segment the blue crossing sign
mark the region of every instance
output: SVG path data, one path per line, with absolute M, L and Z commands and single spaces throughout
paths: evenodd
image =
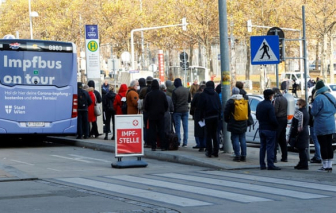
M 254 65 L 272 64 L 276 64 L 280 63 L 279 48 L 279 37 L 275 35 L 273 36 L 252 36 L 250 37 L 251 57 L 251 64 Z

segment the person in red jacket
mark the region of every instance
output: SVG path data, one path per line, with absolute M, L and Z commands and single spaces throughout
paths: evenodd
M 88 120 L 90 124 L 91 122 L 91 126 L 92 126 L 92 122 L 95 122 L 96 121 L 96 117 L 94 113 L 94 106 L 96 103 L 96 99 L 94 93 L 94 88 L 92 87 L 87 86 L 89 85 L 85 85 L 84 84 L 83 89 L 87 91 L 90 97 L 93 104 L 92 103 L 89 107 L 88 105 Z
M 121 107 L 122 103 L 121 100 L 124 96 L 126 99 L 126 93 L 128 88 L 126 84 L 121 84 L 120 88 L 117 95 L 116 96 L 114 100 L 113 106 L 116 112 L 116 115 L 120 115 L 123 114 L 122 111 Z

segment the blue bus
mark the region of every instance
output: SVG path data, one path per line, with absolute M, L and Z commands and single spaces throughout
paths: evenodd
M 40 135 L 44 136 L 57 135 L 76 135 L 77 131 L 77 57 L 75 43 L 67 42 L 36 40 L 10 39 L 0 39 L 0 135 Z

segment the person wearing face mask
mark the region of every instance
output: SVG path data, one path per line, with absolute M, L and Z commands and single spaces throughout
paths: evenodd
M 299 99 L 296 104 L 296 108 L 292 122 L 291 130 L 290 135 L 290 140 L 294 139 L 295 143 L 291 145 L 298 149 L 299 153 L 299 163 L 293 168 L 300 170 L 308 170 L 308 156 L 307 152 L 309 135 L 308 127 L 309 119 L 309 115 L 306 108 L 306 101 L 302 99 Z
M 139 84 L 138 80 L 132 80 L 128 89 L 126 96 L 127 110 L 127 114 L 138 114 L 138 102 L 139 96 L 137 90 Z

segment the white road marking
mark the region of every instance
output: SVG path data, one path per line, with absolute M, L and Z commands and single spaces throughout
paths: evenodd
M 187 192 L 222 198 L 225 199 L 232 200 L 238 202 L 248 203 L 253 202 L 268 201 L 272 201 L 272 200 L 264 198 L 257 197 L 255 196 L 251 196 L 235 193 L 227 192 L 220 190 L 216 190 L 205 188 L 193 186 L 189 186 L 184 184 L 179 184 L 163 181 L 144 178 L 131 176 L 127 175 L 122 175 L 118 176 L 104 176 L 108 178 L 137 183 L 153 186 L 165 188 Z
M 65 159 L 77 161 L 88 163 L 92 163 L 90 161 L 82 160 L 77 158 L 73 158 L 57 155 L 51 155 L 51 156 Z
M 87 159 L 97 161 L 109 163 L 111 163 L 111 161 L 109 161 L 101 159 L 94 158 L 83 156 L 72 154 L 68 154 L 71 156 L 76 157 L 80 159 Z
M 11 160 L 11 161 L 24 164 L 34 166 L 34 164 L 29 163 L 16 160 Z
M 306 182 L 290 180 L 274 178 L 258 176 L 249 175 L 243 174 L 239 174 L 227 172 L 211 171 L 204 171 L 200 173 L 210 174 L 227 177 L 239 178 L 248 180 L 252 180 L 258 182 L 265 182 L 269 183 L 280 184 L 298 187 L 321 190 L 326 191 L 336 192 L 336 186 L 327 185 L 323 184 L 319 184 Z
M 160 202 L 163 202 L 171 204 L 185 207 L 194 206 L 199 206 L 212 205 L 209 203 L 193 199 L 190 199 L 178 196 L 171 195 L 142 189 L 137 189 L 133 187 L 128 187 L 110 183 L 108 183 L 92 180 L 81 178 L 59 178 L 59 180 L 69 183 L 82 185 L 96 188 L 108 191 L 115 192 L 128 195 L 140 197 Z
M 168 173 L 164 174 L 156 174 L 154 175 L 165 177 L 185 180 L 211 184 L 214 185 L 229 187 L 259 192 L 271 194 L 284 196 L 287 197 L 292 197 L 302 199 L 307 199 L 322 198 L 327 197 L 327 196 L 310 193 L 300 192 L 292 190 L 282 189 L 274 187 L 270 187 L 266 186 L 250 184 L 238 182 L 223 180 L 203 177 L 199 177 L 187 175 L 171 173 Z

